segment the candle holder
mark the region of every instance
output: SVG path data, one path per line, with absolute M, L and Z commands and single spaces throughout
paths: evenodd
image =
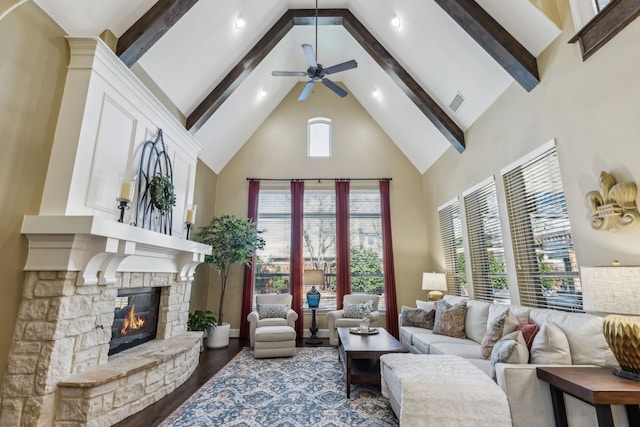
M 129 201 L 129 200 L 122 199 L 120 202 L 119 206 L 117 207 L 120 211 L 120 216 L 118 220 L 118 222 L 123 223 L 124 217 L 124 211 L 130 209 L 128 205 Z
M 118 193 L 116 199 L 119 203 L 118 207 L 116 208 L 120 210 L 120 216 L 117 222 L 124 223 L 124 211 L 130 209 L 128 205 L 133 198 L 136 176 L 120 176 L 120 183 Z
M 190 232 L 191 228 L 195 222 L 197 208 L 197 204 L 190 204 L 192 205 L 187 205 L 185 213 L 186 238 L 188 241 L 190 237 Z

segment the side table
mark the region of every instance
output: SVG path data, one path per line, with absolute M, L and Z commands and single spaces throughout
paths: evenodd
M 316 314 L 316 310 L 320 309 L 320 307 L 316 307 L 314 308 L 310 308 L 312 311 L 312 321 L 310 329 L 311 335 L 305 342 L 306 344 L 313 345 L 318 345 L 322 344 L 322 339 L 317 336 L 318 326 L 317 328 Z
M 583 366 L 568 366 L 564 367 L 540 367 L 536 369 L 538 378 L 549 383 L 556 425 L 560 427 L 568 426 L 563 392 L 575 397 L 594 406 L 596 410 L 599 426 L 604 427 L 614 427 L 613 419 L 610 405 L 617 404 L 625 405 L 626 411 L 630 426 L 640 426 L 640 383 L 613 375 L 610 368 Z

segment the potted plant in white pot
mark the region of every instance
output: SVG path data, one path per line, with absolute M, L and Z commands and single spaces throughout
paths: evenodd
M 212 329 L 216 327 L 217 320 L 216 320 L 214 311 L 209 310 L 196 310 L 192 313 L 189 313 L 187 326 L 189 331 L 201 331 L 206 332 L 206 335 L 203 335 L 202 343 L 204 344 L 205 337 L 211 334 Z M 202 345 L 201 349 L 204 347 Z
M 229 272 L 232 265 L 238 263 L 250 266 L 256 250 L 264 248 L 265 242 L 260 235 L 264 230 L 257 230 L 254 222 L 248 218 L 227 214 L 211 218 L 209 225 L 200 228 L 195 236 L 197 241 L 212 246 L 212 254 L 206 256 L 205 263 L 213 265 L 220 275 L 221 279 L 221 288 L 217 323 L 206 340 L 207 347 L 212 348 L 226 347 L 229 343 L 229 336 L 230 324 L 223 321 L 223 307 L 225 295 L 227 289 Z

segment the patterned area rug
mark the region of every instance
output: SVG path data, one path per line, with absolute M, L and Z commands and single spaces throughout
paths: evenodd
M 370 386 L 352 385 L 351 398 L 346 400 L 346 384 L 342 368 L 339 363 L 337 348 L 297 348 L 293 358 L 254 359 L 252 351 L 244 349 L 162 423 L 161 427 L 190 426 L 233 426 L 254 427 L 289 426 L 293 427 L 308 426 L 376 426 L 398 426 L 398 422 L 386 398 L 382 396 L 378 388 Z

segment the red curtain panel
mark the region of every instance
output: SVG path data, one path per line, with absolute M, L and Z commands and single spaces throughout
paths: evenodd
M 337 266 L 336 277 L 337 282 L 336 295 L 336 305 L 338 310 L 343 308 L 343 295 L 351 293 L 350 269 L 350 225 L 349 221 L 350 215 L 349 197 L 350 191 L 350 182 L 347 180 L 336 180 L 335 184 L 336 198 L 336 261 Z
M 291 244 L 290 267 L 290 290 L 292 297 L 292 309 L 298 313 L 298 318 L 296 322 L 296 333 L 298 337 L 302 337 L 303 325 L 303 315 L 302 311 L 303 299 L 302 291 L 303 273 L 303 214 L 304 192 L 304 181 L 292 180 L 291 185 Z
M 389 180 L 380 180 L 380 186 L 383 246 L 385 295 L 386 319 L 387 331 L 397 338 L 399 333 L 396 290 L 393 253 L 391 223 L 390 202 L 390 184 Z
M 245 266 L 243 284 L 242 309 L 241 314 L 240 331 L 239 333 L 240 339 L 249 339 L 249 323 L 247 319 L 248 314 L 252 311 L 255 267 L 255 256 L 250 266 Z M 248 217 L 255 222 L 257 221 L 258 203 L 259 198 L 260 180 L 250 180 L 249 183 L 248 210 Z

